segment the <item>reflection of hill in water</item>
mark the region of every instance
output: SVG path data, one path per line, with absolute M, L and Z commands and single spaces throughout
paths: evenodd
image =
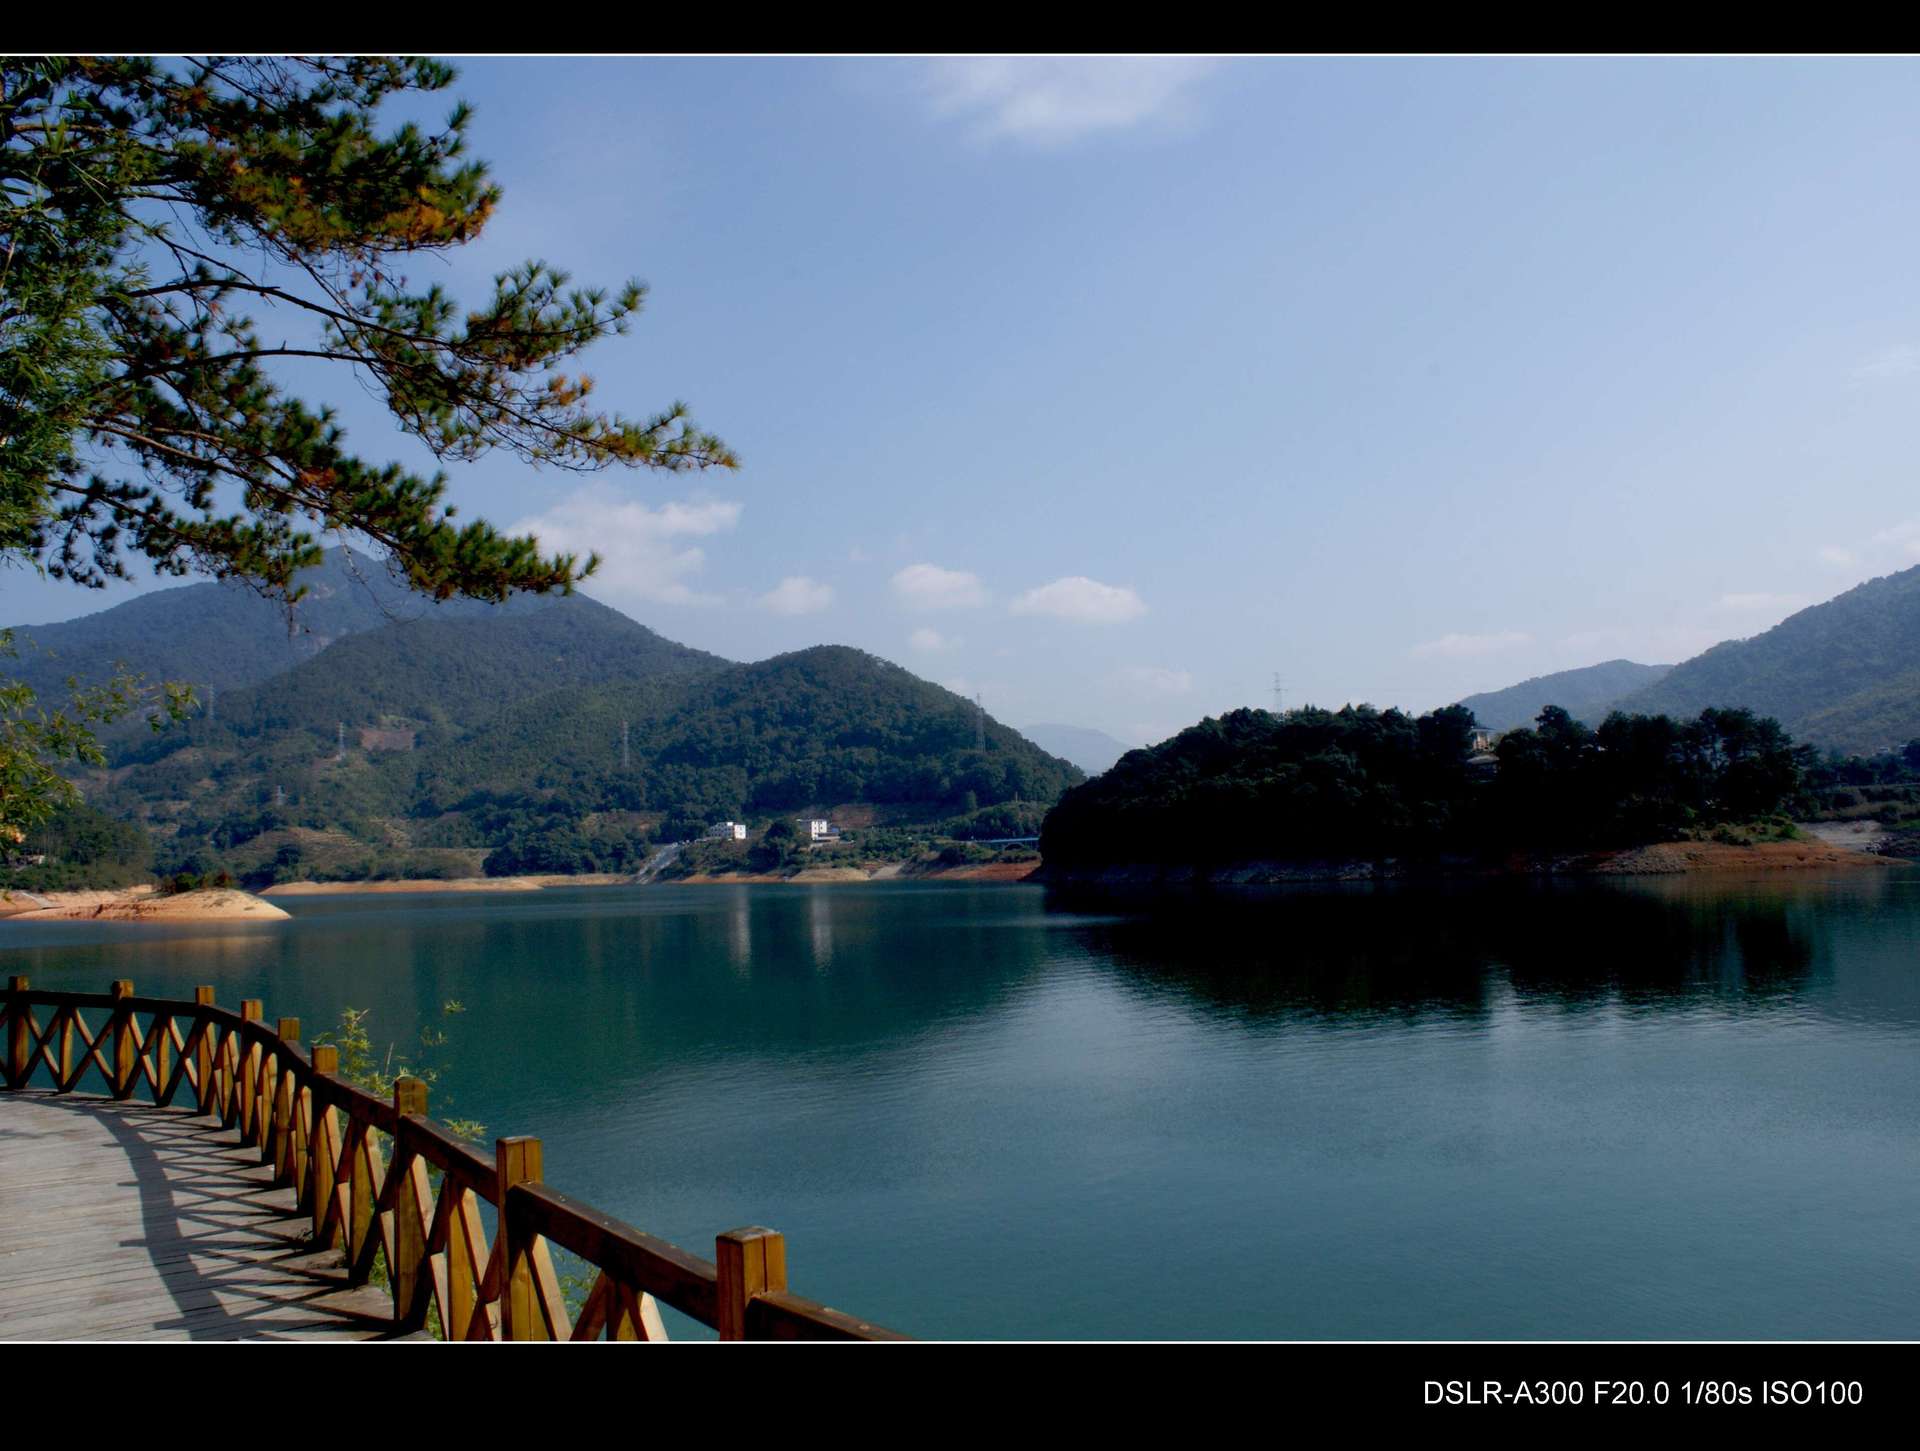
M 703 886 L 680 889 L 681 896 L 573 893 L 566 900 L 472 913 L 467 922 L 428 912 L 404 929 L 366 913 L 367 954 L 412 962 L 405 1016 L 427 1022 L 445 997 L 462 999 L 468 1015 L 456 1031 L 464 1041 L 513 1041 L 529 1061 L 600 1060 L 613 1076 L 757 1056 L 795 1060 L 892 1044 L 960 1019 L 986 1016 L 1042 971 L 1046 933 L 1003 929 L 1006 901 L 981 893 Z M 333 954 L 356 955 L 342 943 Z
M 1705 883 L 1695 879 L 1653 879 L 1623 883 L 1508 883 L 1443 887 L 1285 888 L 1163 895 L 1148 910 L 1101 918 L 1085 928 L 1085 943 L 1151 992 L 1174 991 L 1212 1010 L 1253 1017 L 1280 1015 L 1359 1020 L 1434 1015 L 1478 1018 L 1511 992 L 1526 1001 L 1575 1009 L 1605 1003 L 1664 1008 L 1696 1001 L 1756 1007 L 1796 997 L 1831 961 L 1830 914 L 1858 921 L 1888 889 L 1884 876 L 1847 881 Z M 1116 898 L 1052 891 L 1050 908 L 1113 913 Z

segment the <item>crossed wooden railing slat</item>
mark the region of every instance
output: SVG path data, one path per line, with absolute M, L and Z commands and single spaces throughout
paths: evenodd
M 260 999 L 243 1000 L 238 1013 L 215 1004 L 213 987 L 198 987 L 193 1002 L 136 997 L 130 981 L 116 980 L 105 994 L 35 992 L 17 975 L 0 997 L 6 1090 L 25 1089 L 42 1070 L 57 1093 L 71 1093 L 93 1068 L 116 1100 L 130 1099 L 144 1085 L 156 1105 L 167 1106 L 185 1085 L 199 1111 L 236 1130 L 294 1195 L 293 1213 L 311 1221 L 313 1245 L 340 1249 L 350 1284 L 367 1284 L 384 1271 L 397 1329 L 435 1328 L 442 1338 L 464 1340 L 663 1340 L 662 1303 L 718 1331 L 721 1340 L 897 1340 L 905 1337 L 788 1292 L 783 1236 L 752 1226 L 719 1234 L 712 1263 L 555 1192 L 544 1183 L 541 1140 L 524 1136 L 497 1139 L 491 1164 L 470 1144 L 429 1120 L 427 1084 L 403 1077 L 387 1103 L 339 1077 L 337 1048 L 301 1045 L 299 1020 L 284 1017 L 268 1028 Z M 578 1255 L 595 1273 L 577 1314 L 570 1314 L 550 1246 Z M 488 1237 L 481 1204 L 494 1208 L 495 1231 Z M 97 1035 L 82 1012 L 106 1013 Z

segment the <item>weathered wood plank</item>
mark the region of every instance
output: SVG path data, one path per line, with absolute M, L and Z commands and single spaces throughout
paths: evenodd
M 0 1095 L 0 1339 L 367 1339 L 391 1335 L 391 1301 L 378 1288 L 349 1288 L 338 1251 L 313 1251 L 310 1217 L 294 1215 L 295 1190 L 272 1185 L 275 1165 L 260 1163 L 256 1123 L 241 1131 L 195 1115 L 191 1108 L 31 1091 Z

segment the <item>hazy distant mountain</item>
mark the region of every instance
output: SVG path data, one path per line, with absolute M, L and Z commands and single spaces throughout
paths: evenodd
M 1920 735 L 1920 566 L 1867 582 L 1827 602 L 1805 609 L 1756 637 L 1719 644 L 1619 702 L 1624 710 L 1692 715 L 1708 706 L 1744 706 L 1778 719 L 1797 738 L 1851 753 L 1870 753 L 1899 746 Z
M 18 658 L 0 667 L 0 675 L 22 680 L 42 694 L 59 691 L 71 675 L 85 684 L 105 680 L 119 663 L 152 681 L 173 680 L 226 692 L 280 673 L 319 653 L 336 639 L 408 619 L 472 617 L 493 607 L 464 600 L 437 605 L 396 582 L 384 564 L 336 547 L 319 565 L 299 577 L 309 591 L 292 612 L 237 583 L 209 582 L 155 590 L 93 614 L 56 624 L 14 626 Z
M 1097 729 L 1056 723 L 1031 725 L 1023 729 L 1026 737 L 1051 754 L 1071 762 L 1090 775 L 1097 775 L 1107 770 L 1132 747 Z
M 1559 705 L 1577 718 L 1596 723 L 1623 697 L 1652 685 L 1675 668 L 1668 665 L 1645 665 L 1622 659 L 1533 678 L 1507 688 L 1463 698 L 1459 703 L 1472 711 L 1479 725 L 1498 732 L 1530 725 L 1545 705 Z

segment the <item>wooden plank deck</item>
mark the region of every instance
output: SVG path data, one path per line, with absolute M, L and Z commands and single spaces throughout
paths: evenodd
M 235 1133 L 190 1110 L 76 1094 L 23 1091 L 0 1095 L 0 1340 L 354 1340 L 392 1337 L 392 1299 L 379 1287 L 346 1288 L 339 1252 L 311 1253 L 307 1220 L 291 1216 L 292 1190 L 272 1188 L 270 1171 Z

